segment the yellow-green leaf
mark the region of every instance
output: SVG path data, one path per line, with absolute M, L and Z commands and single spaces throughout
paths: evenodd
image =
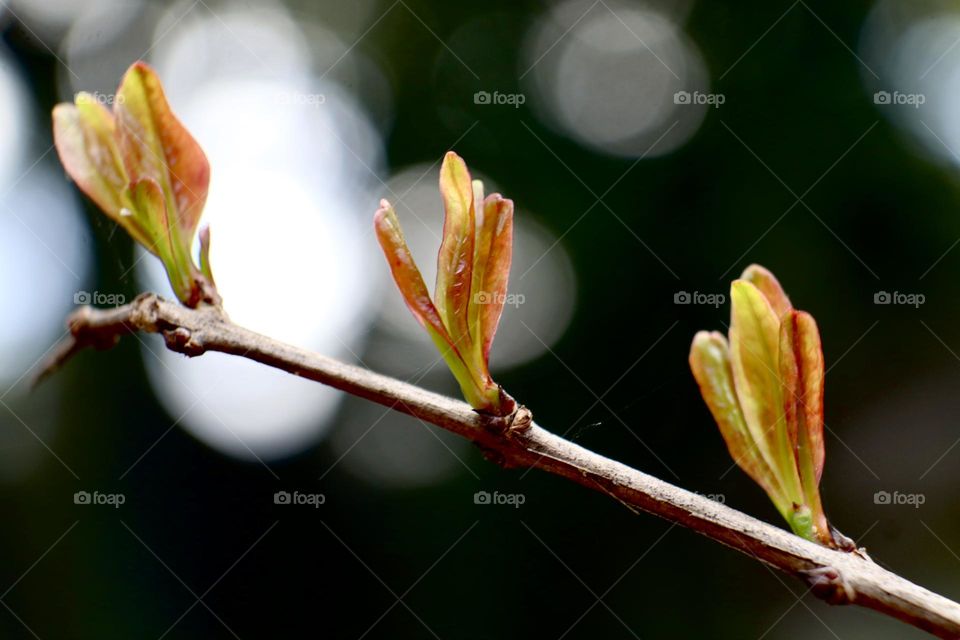
M 767 298 L 752 283 L 737 279 L 731 286 L 731 320 L 730 335 L 731 365 L 735 386 L 746 423 L 765 459 L 778 476 L 788 496 L 800 500 L 800 488 L 785 423 L 778 365 L 779 343 L 779 321 Z
M 777 318 L 781 318 L 793 308 L 789 299 L 785 293 L 776 277 L 767 269 L 757 264 L 751 264 L 744 271 L 740 278 L 753 284 L 767 299 Z
M 437 309 L 455 344 L 463 352 L 469 352 L 472 347 L 468 315 L 470 303 L 475 240 L 475 216 L 472 184 L 469 172 L 463 160 L 453 152 L 448 152 L 443 161 L 440 173 L 440 190 L 443 201 L 445 213 L 442 241 L 438 256 L 435 296 Z
M 140 244 L 147 244 L 150 240 L 140 225 L 133 224 L 134 211 L 128 192 L 129 180 L 120 157 L 114 137 L 114 121 L 112 115 L 89 94 L 79 93 L 74 104 L 58 104 L 52 113 L 54 142 L 59 156 L 68 175 L 87 196 L 112 219 L 125 228 Z
M 729 348 L 726 338 L 721 333 L 701 331 L 694 337 L 689 356 L 689 364 L 700 389 L 701 394 L 720 430 L 721 434 L 734 461 L 773 498 L 779 508 L 785 509 L 788 505 L 778 479 L 756 444 L 743 416 L 734 386 L 731 368 Z

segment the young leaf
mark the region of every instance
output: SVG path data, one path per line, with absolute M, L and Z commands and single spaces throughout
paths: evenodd
M 814 478 L 815 484 L 820 482 L 825 460 L 825 452 L 823 435 L 824 375 L 824 361 L 819 331 L 815 321 L 811 315 L 805 312 L 795 312 L 789 324 L 793 325 L 794 343 L 798 363 L 801 367 L 800 376 L 801 381 L 800 388 L 802 394 L 798 400 L 802 406 L 806 427 L 803 431 L 808 439 L 815 473 Z
M 394 209 L 383 199 L 374 219 L 376 233 L 396 283 L 406 304 L 420 324 L 425 327 L 459 383 L 465 398 L 476 410 L 500 416 L 510 415 L 516 408 L 515 401 L 494 382 L 489 372 L 489 351 L 502 311 L 512 251 L 512 202 L 495 193 L 484 200 L 482 182 L 471 180 L 465 162 L 452 151 L 445 156 L 441 169 L 440 187 L 445 213 L 443 237 L 438 255 L 438 270 L 436 288 L 432 300 L 406 245 Z
M 114 110 L 117 118 L 121 153 L 129 174 L 153 178 L 161 187 L 167 199 L 169 210 L 176 212 L 176 220 L 186 240 L 192 240 L 206 200 L 210 176 L 209 164 L 203 150 L 171 111 L 158 77 L 144 62 L 137 62 L 127 71 L 116 97 Z
M 199 254 L 201 271 L 207 280 L 215 287 L 215 284 L 210 264 L 209 254 L 210 250 L 210 230 L 209 225 L 205 225 L 200 228 L 198 236 L 199 238 L 200 250 Z
M 842 546 L 843 541 L 836 539 L 824 513 L 819 490 L 819 483 L 824 464 L 823 417 L 824 366 L 819 333 L 815 322 L 809 314 L 795 310 L 774 275 L 760 265 L 751 265 L 731 287 L 731 321 L 729 346 L 720 333 L 699 332 L 694 339 L 690 355 L 690 365 L 704 398 L 737 464 L 762 486 L 796 534 L 832 547 Z
M 88 94 L 79 93 L 74 104 L 58 104 L 52 113 L 55 145 L 67 173 L 104 213 L 128 231 L 132 238 L 162 260 L 175 293 L 184 305 L 220 304 L 209 263 L 208 240 L 201 239 L 201 266 L 197 266 L 192 254 L 192 243 L 207 195 L 210 173 L 209 164 L 201 148 L 172 113 L 157 76 L 146 64 L 139 62 L 131 66 L 120 83 L 112 114 Z
M 387 200 L 382 199 L 374 218 L 375 229 L 378 240 L 386 257 L 394 279 L 408 308 L 421 325 L 441 336 L 451 349 L 456 351 L 456 347 L 447 330 L 440 315 L 429 294 L 420 272 L 415 263 L 407 245 L 394 210 Z
M 792 455 L 783 430 L 782 397 L 778 372 L 779 322 L 769 302 L 755 286 L 744 280 L 736 280 L 731 287 L 731 308 L 730 343 L 732 372 L 745 420 L 759 449 L 789 495 L 792 488 L 798 489 L 799 480 L 784 470 L 784 459 Z
M 474 293 L 470 302 L 475 310 L 473 322 L 478 334 L 474 339 L 483 361 L 489 360 L 489 352 L 499 323 L 506 297 L 512 254 L 513 226 L 513 202 L 497 194 L 493 194 L 483 201 L 483 216 L 477 243 L 472 289 Z
M 54 141 L 61 160 L 67 172 L 86 195 L 113 220 L 125 228 L 140 243 L 146 245 L 151 241 L 140 227 L 132 224 L 132 216 L 123 213 L 133 211 L 128 192 L 129 179 L 120 158 L 115 139 L 115 127 L 112 115 L 89 94 L 81 93 L 76 96 L 76 104 L 58 104 L 52 113 Z
M 441 246 L 438 255 L 436 287 L 437 308 L 458 349 L 469 352 L 471 343 L 468 318 L 468 308 L 470 303 L 476 228 L 473 191 L 471 177 L 463 160 L 453 152 L 448 152 L 443 161 L 440 173 L 440 190 L 444 205 L 445 217 Z
M 752 264 L 746 268 L 740 278 L 751 283 L 762 293 L 770 305 L 778 319 L 793 309 L 789 299 L 785 293 L 776 277 L 768 270 L 760 265 Z
M 736 393 L 731 369 L 729 347 L 726 339 L 721 333 L 701 331 L 695 335 L 690 352 L 689 363 L 702 395 L 718 426 L 730 453 L 736 463 L 770 495 L 785 496 L 777 477 L 757 445 L 745 422 Z
M 821 506 L 818 487 L 824 464 L 823 417 L 823 391 L 824 369 L 819 333 L 815 321 L 808 313 L 793 311 L 784 317 L 780 337 L 780 357 L 781 377 L 784 388 L 785 413 L 789 432 L 793 444 L 805 502 L 811 506 L 812 525 L 821 539 L 831 540 L 830 530 Z
M 417 320 L 426 330 L 458 381 L 465 396 L 473 406 L 485 404 L 483 384 L 475 379 L 446 327 L 429 294 L 420 272 L 415 263 L 404 238 L 393 208 L 388 201 L 382 200 L 374 218 L 375 231 L 395 281 L 408 308 Z

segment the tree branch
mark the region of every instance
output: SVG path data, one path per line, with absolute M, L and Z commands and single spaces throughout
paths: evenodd
M 162 334 L 169 349 L 191 356 L 216 351 L 240 356 L 322 383 L 410 415 L 460 435 L 477 444 L 489 458 L 506 467 L 536 467 L 607 494 L 633 509 L 639 509 L 686 527 L 805 581 L 815 594 L 833 604 L 857 604 L 899 619 L 941 638 L 960 638 L 960 604 L 925 589 L 875 564 L 862 549 L 852 552 L 833 550 L 808 541 L 721 504 L 668 483 L 586 449 L 536 426 L 525 408 L 504 419 L 479 414 L 464 403 L 379 374 L 274 340 L 233 324 L 218 308 L 189 309 L 152 294 L 143 294 L 129 304 L 112 309 L 81 308 L 67 319 L 71 334 L 41 369 L 40 378 L 55 370 L 80 349 L 90 346 L 100 349 L 112 347 L 122 335 L 136 331 Z

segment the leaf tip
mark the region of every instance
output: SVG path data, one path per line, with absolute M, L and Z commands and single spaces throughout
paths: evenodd
M 396 218 L 391 204 L 385 199 L 381 199 L 379 205 L 379 206 L 374 215 L 374 227 L 378 232 L 387 230 L 385 228 L 394 226 L 393 220 Z
M 716 359 L 721 356 L 728 348 L 728 344 L 724 335 L 716 331 L 709 331 L 701 330 L 696 333 L 691 343 L 690 351 L 688 359 L 692 369 L 696 370 L 701 363 L 703 359 Z
M 750 282 L 762 293 L 776 313 L 778 317 L 782 317 L 792 309 L 792 305 L 782 286 L 774 274 L 769 270 L 761 265 L 754 263 L 746 268 L 741 275 L 741 279 Z

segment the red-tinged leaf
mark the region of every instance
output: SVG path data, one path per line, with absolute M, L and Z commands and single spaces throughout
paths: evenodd
M 689 363 L 694 376 L 700 388 L 701 394 L 716 422 L 731 455 L 739 467 L 743 470 L 768 493 L 779 509 L 786 510 L 790 505 L 776 475 L 759 449 L 744 419 L 734 385 L 730 360 L 729 345 L 721 333 L 701 331 L 697 333 L 691 346 Z
M 801 374 L 800 369 L 802 365 L 798 361 L 794 346 L 795 335 L 794 314 L 792 313 L 784 317 L 780 328 L 779 345 L 779 361 L 778 365 L 783 399 L 783 413 L 789 441 L 797 464 L 799 464 L 800 453 L 799 448 L 799 434 L 801 430 L 801 423 L 804 418 L 802 403 Z
M 150 178 L 156 181 L 166 195 L 167 207 L 173 214 L 185 243 L 190 243 L 198 224 L 207 195 L 210 173 L 209 163 L 200 146 L 172 112 L 164 94 L 160 80 L 149 66 L 139 61 L 128 70 L 121 83 L 114 106 L 120 153 L 129 175 Z
M 818 484 L 824 467 L 823 414 L 824 366 L 819 333 L 815 322 L 809 314 L 794 309 L 773 274 L 758 265 L 751 265 L 731 287 L 731 319 L 729 348 L 720 334 L 698 333 L 691 350 L 690 365 L 734 458 L 764 488 L 797 535 L 833 548 L 847 548 L 846 538 L 835 537 L 823 510 Z M 749 449 L 746 440 L 756 445 L 756 457 L 771 471 L 772 481 L 747 469 L 741 462 L 737 452 Z
M 415 264 L 405 241 L 394 211 L 386 200 L 382 200 L 381 205 L 375 215 L 375 228 L 378 240 L 390 266 L 391 272 L 406 304 L 420 324 L 425 327 L 428 333 L 457 380 L 466 399 L 476 410 L 497 412 L 500 402 L 499 388 L 490 379 L 485 367 L 481 371 L 469 366 L 447 330 L 436 307 L 431 300 L 421 275 Z
M 783 414 L 783 404 L 778 362 L 779 350 L 779 321 L 767 298 L 752 283 L 737 279 L 731 286 L 731 321 L 730 334 L 731 366 L 738 397 L 746 423 L 764 457 L 777 474 L 788 495 L 799 502 L 801 491 Z
M 817 488 L 824 468 L 825 454 L 823 433 L 824 363 L 819 332 L 814 319 L 807 312 L 793 311 L 785 317 L 782 323 L 780 337 L 780 349 L 781 377 L 784 385 L 785 409 L 795 445 L 802 478 L 806 489 Z
M 124 227 L 137 242 L 161 258 L 177 296 L 188 308 L 203 304 L 220 305 L 220 299 L 212 282 L 207 257 L 208 239 L 201 239 L 201 258 L 205 263 L 202 270 L 196 266 L 191 249 L 192 241 L 206 197 L 209 180 L 209 165 L 201 149 L 171 112 L 158 78 L 144 63 L 135 63 L 126 73 L 118 91 L 112 115 L 89 94 L 79 93 L 75 105 L 59 105 L 52 111 L 55 143 L 65 168 L 81 189 L 110 217 Z
M 787 313 L 793 309 L 791 302 L 783 290 L 779 282 L 772 272 L 757 264 L 752 264 L 743 271 L 741 279 L 749 282 L 759 289 L 761 293 L 765 296 L 778 318 L 782 318 Z
M 817 327 L 812 317 L 804 312 L 792 311 L 783 318 L 780 335 L 780 367 L 787 421 L 803 495 L 804 511 L 797 512 L 798 517 L 790 520 L 796 532 L 809 538 L 815 537 L 828 546 L 834 546 L 834 540 L 822 506 L 819 490 L 819 482 L 824 462 L 823 423 L 823 359 Z
M 432 301 L 421 274 L 415 263 L 407 245 L 395 213 L 388 201 L 382 200 L 374 218 L 376 235 L 386 257 L 394 279 L 407 306 L 421 325 L 436 332 L 456 351 L 456 347 L 447 330 L 436 307 Z
M 457 347 L 463 352 L 469 352 L 472 347 L 468 315 L 470 304 L 475 236 L 475 216 L 472 185 L 469 172 L 463 160 L 453 152 L 448 152 L 442 164 L 440 174 L 440 189 L 444 205 L 445 213 L 442 242 L 438 255 L 437 275 L 435 297 L 437 309 Z
M 474 311 L 471 315 L 471 323 L 474 334 L 474 346 L 479 349 L 484 365 L 488 364 L 490 350 L 501 316 L 507 293 L 509 274 L 512 259 L 514 203 L 498 194 L 492 194 L 483 201 L 483 216 L 479 229 L 476 245 L 472 289 L 474 293 L 471 302 Z
M 76 104 L 60 104 L 53 109 L 53 132 L 56 149 L 67 174 L 90 199 L 112 219 L 125 228 L 140 244 L 148 244 L 149 238 L 140 225 L 133 224 L 133 206 L 127 190 L 129 182 L 114 139 L 115 124 L 112 115 L 89 94 L 82 93 L 77 95 Z

